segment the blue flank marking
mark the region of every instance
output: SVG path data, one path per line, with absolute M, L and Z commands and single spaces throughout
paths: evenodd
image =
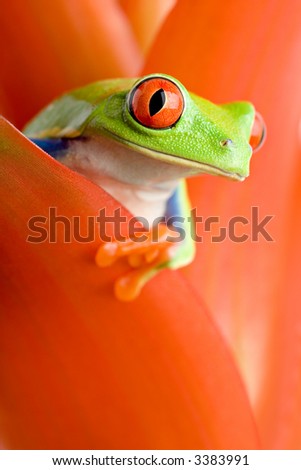
M 167 204 L 165 216 L 167 219 L 171 217 L 178 216 L 183 216 L 183 212 L 181 209 L 181 193 L 180 186 L 178 186 L 172 195 L 167 202 Z
M 69 145 L 69 139 L 55 138 L 50 138 L 48 139 L 32 139 L 30 140 L 47 153 L 54 158 L 56 158 L 64 156 L 67 152 Z

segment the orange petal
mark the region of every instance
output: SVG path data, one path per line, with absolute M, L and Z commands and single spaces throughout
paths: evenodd
M 0 373 L 1 439 L 7 448 L 48 449 L 75 449 L 220 448 L 255 448 L 258 444 L 255 427 L 246 394 L 232 358 L 197 294 L 177 272 L 164 272 L 148 285 L 141 296 L 131 304 L 121 304 L 112 295 L 112 281 L 125 269 L 121 264 L 101 270 L 93 262 L 99 239 L 86 243 L 64 242 L 64 222 L 57 223 L 57 242 L 30 243 L 26 240 L 29 233 L 28 220 L 34 216 L 48 216 L 49 206 L 57 209 L 57 215 L 68 217 L 80 216 L 85 228 L 88 216 L 95 217 L 103 207 L 112 215 L 119 205 L 101 189 L 52 160 L 1 118 L 0 125 L 1 170 L 0 195 L 2 201 L 1 262 Z
M 112 78 L 120 76 L 136 75 L 141 65 L 141 56 L 127 19 L 115 0 L 79 0 L 72 2 L 65 0 L 54 0 L 45 6 L 41 1 L 35 0 L 26 3 L 21 0 L 5 3 L 0 19 L 0 45 L 1 63 L 0 96 L 6 96 L 6 103 L 2 104 L 2 112 L 18 126 L 23 126 L 29 118 L 55 97 L 71 88 L 104 78 Z
M 119 3 L 124 10 L 130 21 L 138 43 L 143 53 L 147 53 L 162 24 L 176 3 L 177 0 L 151 0 L 153 1 L 145 0 L 119 0 Z
M 220 102 L 238 99 L 248 99 L 254 102 L 267 124 L 267 140 L 262 150 L 252 158 L 250 178 L 241 185 L 208 177 L 191 180 L 189 185 L 193 201 L 203 219 L 212 215 L 221 217 L 220 227 L 227 226 L 233 217 L 242 216 L 250 219 L 252 207 L 259 206 L 259 221 L 267 215 L 274 215 L 274 220 L 266 227 L 276 242 L 267 242 L 260 234 L 258 242 L 235 243 L 228 238 L 222 243 L 213 243 L 209 235 L 199 247 L 197 261 L 185 271 L 190 281 L 203 295 L 234 352 L 242 372 L 255 408 L 264 444 L 268 448 L 301 448 L 300 424 L 301 408 L 300 378 L 301 358 L 300 353 L 300 314 L 299 285 L 301 262 L 299 236 L 295 235 L 295 225 L 300 213 L 300 144 L 298 137 L 301 103 L 301 36 L 300 31 L 301 5 L 298 0 L 290 1 L 289 10 L 285 0 L 269 0 L 249 2 L 231 1 L 226 8 L 221 8 L 221 2 L 180 0 L 163 27 L 151 52 L 145 71 L 161 70 L 176 76 L 189 88 L 207 98 Z M 244 233 L 244 226 L 238 225 L 238 234 Z M 201 225 L 199 234 L 204 235 Z M 250 225 L 246 233 L 250 236 Z

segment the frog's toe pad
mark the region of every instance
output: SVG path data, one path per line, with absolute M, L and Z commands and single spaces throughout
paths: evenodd
M 132 269 L 122 276 L 117 279 L 114 286 L 115 296 L 122 301 L 131 301 L 138 297 L 144 285 L 161 269 L 168 264 L 174 255 L 174 247 L 165 247 L 158 250 L 158 255 L 149 263 L 145 258 L 139 266 Z
M 156 228 L 156 237 L 153 232 L 145 232 L 143 241 L 139 241 L 128 238 L 126 241 L 119 241 L 107 242 L 100 246 L 97 252 L 95 260 L 98 267 L 107 267 L 111 265 L 120 258 L 126 258 L 128 263 L 132 269 L 115 281 L 115 294 L 118 299 L 124 301 L 129 301 L 135 299 L 139 294 L 145 283 L 159 271 L 162 267 L 167 266 L 169 261 L 173 258 L 178 247 L 178 243 L 172 241 L 176 234 L 165 225 L 161 225 Z
M 117 256 L 118 248 L 118 244 L 115 242 L 107 242 L 100 246 L 97 252 L 95 260 L 97 265 L 100 267 L 107 267 L 113 264 L 118 255 Z

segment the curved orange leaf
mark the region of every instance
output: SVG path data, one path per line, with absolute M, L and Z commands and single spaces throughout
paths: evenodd
M 6 448 L 84 448 L 136 449 L 145 448 L 255 448 L 259 444 L 247 396 L 230 354 L 196 293 L 178 273 L 164 272 L 146 287 L 139 299 L 129 304 L 121 304 L 112 296 L 112 281 L 125 267 L 121 265 L 100 270 L 93 261 L 99 240 L 89 243 L 64 243 L 62 227 L 58 232 L 56 243 L 27 243 L 28 220 L 35 215 L 47 216 L 49 207 L 57 207 L 57 215 L 69 217 L 80 215 L 85 227 L 86 216 L 95 216 L 102 206 L 111 214 L 120 205 L 98 187 L 51 159 L 2 119 L 0 123 L 1 177 L 0 196 L 4 203 L 1 226 L 1 264 L 0 373 L 1 436 Z

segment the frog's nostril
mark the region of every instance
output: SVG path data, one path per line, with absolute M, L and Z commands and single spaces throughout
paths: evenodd
M 220 141 L 220 145 L 223 147 L 230 147 L 233 143 L 234 142 L 230 139 L 225 139 Z

